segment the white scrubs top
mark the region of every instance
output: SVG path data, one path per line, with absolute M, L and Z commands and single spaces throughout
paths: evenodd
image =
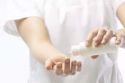
M 115 30 L 117 26 L 116 21 L 116 12 L 118 8 L 125 0 L 7 0 L 6 5 L 3 5 L 4 9 L 2 13 L 4 13 L 1 17 L 0 21 L 1 25 L 5 27 L 4 29 L 9 33 L 18 35 L 14 21 L 14 20 L 32 16 L 38 16 L 43 18 L 45 22 L 47 28 L 52 42 L 55 47 L 59 50 L 67 55 L 68 55 L 71 46 L 80 42 L 84 41 L 87 37 L 88 33 L 94 28 L 102 27 L 103 26 L 107 26 L 114 30 Z M 63 77 L 58 76 L 53 73 L 46 70 L 42 64 L 39 64 L 31 55 L 31 71 L 30 78 L 28 82 L 31 83 L 123 83 L 122 80 L 120 73 L 118 69 L 116 59 L 117 61 L 117 54 L 103 54 L 103 56 L 99 56 L 96 60 L 92 60 L 89 56 L 83 59 L 83 57 L 79 57 L 79 58 L 83 63 L 82 71 L 73 76 Z

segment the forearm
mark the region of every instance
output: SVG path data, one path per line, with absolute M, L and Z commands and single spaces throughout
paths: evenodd
M 119 19 L 124 28 L 125 28 L 125 3 L 123 3 L 118 9 L 116 13 L 117 13 L 117 16 Z
M 119 29 L 115 32 L 122 37 L 124 41 L 125 37 L 125 3 L 124 3 L 118 8 L 117 12 L 117 16 L 119 19 L 124 28 L 120 29 Z
M 19 32 L 21 36 L 26 43 L 30 49 L 34 57 L 38 60 L 40 61 L 38 62 L 44 63 L 46 59 L 47 59 L 54 56 L 61 55 L 61 54 L 57 49 L 53 47 L 49 38 L 49 37 L 46 27 L 45 29 L 44 21 L 41 19 L 37 17 L 32 17 L 24 19 L 17 21 L 16 21 L 18 29 Z
M 120 35 L 125 38 L 125 28 L 121 28 L 123 29 L 118 29 L 116 32 Z
M 47 42 L 42 42 L 44 43 L 38 43 L 30 48 L 31 51 L 33 55 L 40 63 L 44 63 L 47 59 L 53 58 L 59 56 L 64 58 L 64 55 L 60 52 L 54 47 L 52 46 L 53 45 Z

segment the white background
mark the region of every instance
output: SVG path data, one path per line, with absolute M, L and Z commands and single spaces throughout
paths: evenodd
M 2 30 L 0 30 L 0 83 L 27 83 L 27 80 L 29 76 L 29 56 L 28 49 L 24 42 L 23 42 L 21 38 L 9 35 Z M 124 66 L 125 62 L 125 50 L 121 49 L 120 48 L 118 62 L 120 70 L 124 79 L 124 83 L 125 83 L 125 64 Z

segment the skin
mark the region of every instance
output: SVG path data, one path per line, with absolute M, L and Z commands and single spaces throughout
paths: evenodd
M 124 45 L 125 43 L 125 28 L 117 30 L 115 33 L 116 34 L 113 34 L 113 30 L 112 30 L 108 27 L 103 27 L 99 28 L 101 27 L 97 28 L 91 31 L 88 36 L 86 40 L 86 46 L 88 47 L 92 46 L 97 47 L 101 45 L 104 45 L 109 42 L 112 37 L 116 37 L 116 41 L 115 41 L 117 45 L 120 45 L 122 41 Z M 125 3 L 123 3 L 118 9 L 116 13 L 117 13 L 117 16 L 121 22 L 124 27 L 125 25 Z M 93 55 L 92 58 L 95 59 L 99 56 L 97 55 Z
M 20 35 L 26 43 L 31 51 L 33 55 L 40 63 L 45 65 L 46 69 L 49 71 L 55 72 L 58 75 L 73 75 L 77 72 L 81 71 L 81 62 L 74 60 L 71 59 L 73 58 L 68 57 L 64 54 L 55 48 L 52 44 L 49 37 L 46 26 L 45 26 L 43 18 L 39 17 L 27 17 L 29 18 L 20 19 L 22 20 L 17 20 L 16 22 Z M 113 31 L 111 30 L 107 27 L 100 27 L 102 28 L 97 28 L 94 30 L 93 30 L 90 32 L 86 41 L 86 46 L 89 46 L 87 47 L 94 45 L 96 47 L 97 47 L 102 44 L 104 45 L 110 40 L 113 35 Z M 125 4 L 122 4 L 119 8 L 117 12 L 117 15 L 122 24 L 125 25 L 125 11 L 122 10 L 125 10 Z M 123 38 L 125 34 L 123 31 L 123 29 L 117 30 L 115 36 L 117 37 L 116 40 L 117 43 L 115 44 L 120 44 L 121 40 L 121 38 Z M 97 55 L 96 55 L 92 57 L 93 59 L 97 58 Z M 124 33 L 121 33 L 122 32 Z
M 66 57 L 66 55 L 62 53 L 53 46 L 50 40 L 47 30 L 47 28 L 45 27 L 43 19 L 40 17 L 28 17 L 30 18 L 25 18 L 21 20 L 16 21 L 16 22 L 18 29 L 19 32 L 21 36 L 28 46 L 31 51 L 33 55 L 40 63 L 45 65 L 45 66 L 48 71 L 52 70 L 51 71 L 56 73 L 58 75 L 74 75 L 75 73 L 80 71 L 81 69 L 81 62 L 74 60 L 70 59 L 72 58 Z
M 125 3 L 123 3 L 119 8 L 117 12 L 117 15 L 119 19 L 123 25 L 125 27 Z M 115 43 L 120 44 L 121 42 L 122 39 L 124 44 L 125 44 L 125 28 L 124 29 L 120 29 L 116 31 L 116 36 L 118 41 Z M 124 46 L 125 48 L 125 45 L 123 45 Z
M 100 27 L 102 28 L 98 28 L 91 31 L 88 36 L 86 42 L 86 46 L 88 47 L 92 46 L 97 47 L 100 45 L 105 45 L 113 36 L 113 31 L 111 30 L 107 27 Z

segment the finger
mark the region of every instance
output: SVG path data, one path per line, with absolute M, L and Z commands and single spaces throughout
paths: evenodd
M 45 68 L 48 70 L 52 70 L 54 65 L 55 65 L 51 60 L 47 60 L 45 63 Z
M 77 63 L 77 71 L 81 71 L 81 69 L 82 65 L 80 61 L 78 62 Z
M 96 28 L 94 31 L 90 32 L 88 36 L 86 41 L 86 45 L 87 47 L 91 46 L 93 40 L 96 35 L 97 35 L 98 31 Z
M 116 45 L 120 45 L 121 43 L 121 38 L 122 37 L 118 36 L 117 35 L 115 43 Z
M 74 75 L 76 71 L 77 62 L 76 61 L 72 61 L 71 64 L 71 74 Z
M 115 43 L 117 46 L 120 42 L 121 44 L 119 37 L 119 36 L 116 31 L 113 35 L 114 38 L 115 36 Z
M 104 35 L 106 34 L 106 30 L 104 29 L 100 29 L 98 32 L 97 36 L 94 38 L 93 43 L 95 45 L 92 45 L 96 47 L 99 46 L 102 40 Z
M 64 74 L 69 74 L 70 72 L 70 59 L 68 57 L 65 61 L 64 66 Z
M 109 43 L 109 41 L 113 36 L 113 32 L 111 30 L 107 30 L 107 31 L 104 37 L 103 38 L 102 42 L 100 43 L 102 44 L 106 44 L 108 41 Z
M 56 74 L 58 75 L 62 75 L 63 73 L 62 67 L 62 63 L 57 63 L 55 67 Z
M 90 57 L 93 59 L 97 59 L 99 55 L 94 55 Z

